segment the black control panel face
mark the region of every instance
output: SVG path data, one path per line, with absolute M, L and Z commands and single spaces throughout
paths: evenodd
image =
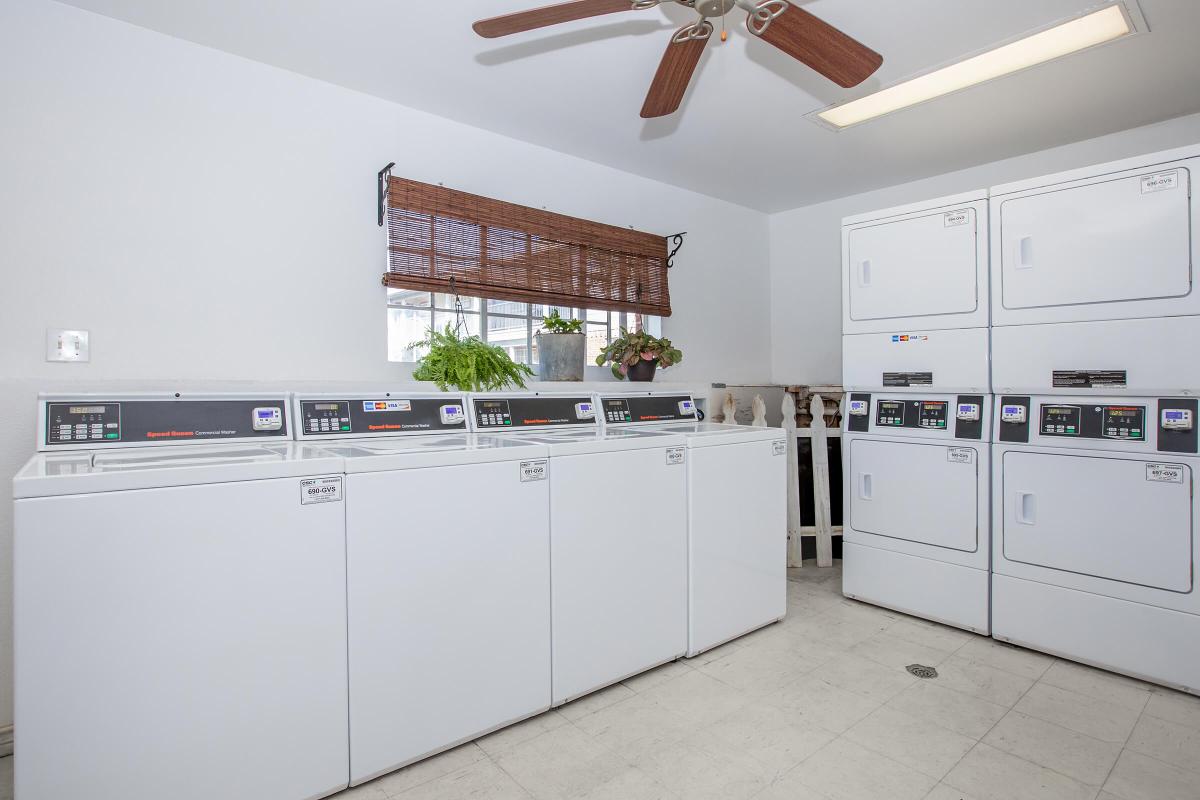
M 878 400 L 876 410 L 876 426 L 901 427 L 905 425 L 906 402 L 893 400 Z
M 384 397 L 349 400 L 333 399 L 300 400 L 300 429 L 303 436 L 363 436 L 444 431 L 463 431 L 466 425 L 465 401 L 460 397 L 434 398 L 403 398 Z
M 476 398 L 472 400 L 474 416 L 477 430 L 513 430 L 525 428 L 568 427 L 597 426 L 597 414 L 591 397 L 585 395 L 576 397 L 536 397 Z
M 276 398 L 224 400 L 149 400 L 44 402 L 45 445 L 63 447 L 154 442 L 186 442 L 247 438 L 288 439 L 284 399 Z
M 1031 398 L 1027 396 L 1001 396 L 997 413 L 1000 419 L 999 438 L 1000 442 L 1026 443 L 1029 441 L 1029 413 Z
M 876 404 L 876 425 L 880 427 L 895 428 L 899 427 L 943 431 L 948 429 L 949 411 L 949 402 L 939 400 L 907 400 L 879 399 Z
M 948 403 L 944 401 L 919 401 L 919 410 L 918 427 L 937 430 L 946 430 L 948 423 L 947 413 Z
M 1043 436 L 1056 436 L 1075 437 L 1079 436 L 1082 430 L 1082 407 L 1075 405 L 1050 405 L 1042 404 L 1039 429 Z
M 697 419 L 696 408 L 693 398 L 689 395 L 661 395 L 655 396 L 612 397 L 601 398 L 600 405 L 604 421 L 610 423 L 639 423 L 686 421 L 693 421 Z
M 1159 399 L 1158 404 L 1158 450 L 1162 452 L 1198 453 L 1198 441 L 1196 423 L 1198 412 L 1198 401 L 1194 399 Z
M 983 395 L 959 395 L 956 400 L 954 413 L 955 419 L 954 426 L 955 438 L 983 440 L 985 422 L 984 415 L 985 399 Z
M 846 408 L 847 430 L 851 432 L 869 432 L 871 395 L 866 393 L 852 393 Z
M 1040 403 L 1038 429 L 1040 436 L 1091 439 L 1114 439 L 1136 441 L 1146 441 L 1145 425 L 1146 407 L 1138 405 L 1103 405 L 1060 403 Z
M 1101 411 L 1102 418 L 1101 433 L 1103 437 L 1108 438 L 1139 440 L 1145 440 L 1145 414 L 1146 410 L 1144 406 L 1102 406 Z

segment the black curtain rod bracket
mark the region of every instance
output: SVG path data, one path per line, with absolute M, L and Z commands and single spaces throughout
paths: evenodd
M 674 246 L 668 255 L 666 265 L 668 269 L 674 267 L 674 258 L 681 248 L 683 244 L 687 232 L 682 232 L 666 237 L 672 240 Z
M 386 205 L 388 186 L 388 180 L 391 168 L 395 166 L 395 162 L 391 162 L 377 173 L 377 223 L 379 227 L 383 227 L 386 214 Z

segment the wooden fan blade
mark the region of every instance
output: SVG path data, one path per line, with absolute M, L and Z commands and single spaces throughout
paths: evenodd
M 674 34 L 659 65 L 641 111 L 641 118 L 652 118 L 665 116 L 675 112 L 681 103 L 712 31 L 711 25 L 704 22 L 707 32 L 702 38 L 687 38 L 677 41 L 683 34 L 695 26 L 688 25 Z
M 577 20 L 613 13 L 633 10 L 632 0 L 575 0 L 571 2 L 566 2 L 478 21 L 473 26 L 474 32 L 485 38 L 494 38 Z
M 817 17 L 793 4 L 787 3 L 787 8 L 770 22 L 761 34 L 754 33 L 756 26 L 753 17 L 748 18 L 748 26 L 751 32 L 843 87 L 856 86 L 877 70 L 882 63 L 882 56 Z

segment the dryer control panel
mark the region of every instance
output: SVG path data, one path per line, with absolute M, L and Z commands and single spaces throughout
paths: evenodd
M 296 398 L 298 439 L 351 437 L 355 438 L 403 434 L 463 431 L 466 426 L 465 402 L 462 396 L 395 396 L 385 393 L 381 395 L 329 396 L 322 395 L 300 396 Z
M 229 396 L 188 396 L 169 394 L 164 396 L 112 397 L 89 396 L 71 397 L 44 397 L 40 404 L 40 449 L 88 448 L 144 444 L 197 443 L 214 440 L 226 441 L 289 438 L 287 403 L 283 397 Z
M 598 425 L 596 409 L 593 398 L 585 395 L 566 396 L 546 395 L 515 395 L 511 396 L 482 396 L 470 398 L 476 430 L 504 431 L 524 429 L 574 428 Z
M 997 441 L 1016 443 L 1040 443 L 1058 446 L 1077 446 L 1102 449 L 1114 446 L 1149 452 L 1197 453 L 1197 433 L 1193 424 L 1197 403 L 1196 399 L 1145 398 L 1032 397 L 1002 396 L 997 431 Z
M 984 395 L 954 395 L 935 397 L 872 396 L 864 393 L 852 393 L 847 401 L 846 428 L 849 432 L 890 431 L 912 435 L 911 431 L 942 433 L 950 438 L 983 440 L 985 431 L 984 410 L 986 404 Z M 873 403 L 874 413 L 869 413 Z
M 691 395 L 679 394 L 663 395 L 641 395 L 601 396 L 600 401 L 600 409 L 604 422 L 609 425 L 645 423 L 658 423 L 680 421 L 696 421 L 698 417 L 695 401 Z

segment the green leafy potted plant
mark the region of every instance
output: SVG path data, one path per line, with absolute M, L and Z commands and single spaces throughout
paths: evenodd
M 669 339 L 655 337 L 642 331 L 630 332 L 621 327 L 620 336 L 603 349 L 596 359 L 596 364 L 601 366 L 610 362 L 613 375 L 618 379 L 628 379 L 632 381 L 652 381 L 658 367 L 666 368 L 681 362 L 683 355 L 681 351 L 673 346 Z
M 477 336 L 462 337 L 448 324 L 442 332 L 432 329 L 423 341 L 416 343 L 412 347 L 429 347 L 429 352 L 420 362 L 413 374 L 414 380 L 431 381 L 444 391 L 453 386 L 462 391 L 488 391 L 501 389 L 511 384 L 524 387 L 526 378 L 535 374 L 526 364 L 516 364 L 502 348 L 488 344 Z
M 555 309 L 543 321 L 542 327 L 537 334 L 538 347 L 539 377 L 545 381 L 583 381 L 586 358 L 586 337 L 582 331 L 583 319 L 563 319 Z

